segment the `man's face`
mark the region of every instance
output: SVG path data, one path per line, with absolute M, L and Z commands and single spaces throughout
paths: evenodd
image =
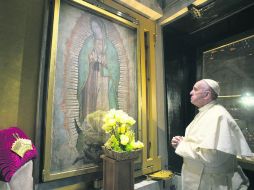
M 207 96 L 207 92 L 209 91 L 205 90 L 205 86 L 203 85 L 205 85 L 203 81 L 198 81 L 198 83 L 197 81 L 193 87 L 192 91 L 190 92 L 191 98 L 191 103 L 199 108 L 200 107 L 204 106 L 206 103 L 205 97 Z

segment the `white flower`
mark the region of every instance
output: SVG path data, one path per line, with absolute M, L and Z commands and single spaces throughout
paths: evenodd
M 127 144 L 129 141 L 129 137 L 125 135 L 120 135 L 120 140 L 122 145 L 127 145 Z
M 110 136 L 108 140 L 105 144 L 105 146 L 109 149 L 111 149 L 118 152 L 126 151 L 130 151 L 143 148 L 143 143 L 139 141 L 135 142 L 135 134 L 133 130 L 132 131 L 130 127 L 134 125 L 136 121 L 126 113 L 124 112 L 125 111 L 112 109 L 106 113 L 103 120 L 104 124 L 103 124 L 102 128 L 106 133 L 110 134 Z

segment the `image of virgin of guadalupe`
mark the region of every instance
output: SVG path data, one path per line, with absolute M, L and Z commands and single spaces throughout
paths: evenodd
M 97 110 L 101 110 L 106 111 L 112 108 L 118 109 L 118 102 L 117 98 L 118 94 L 118 89 L 120 74 L 120 66 L 117 51 L 113 44 L 107 36 L 106 28 L 104 23 L 99 17 L 92 16 L 90 19 L 90 25 L 91 35 L 85 39 L 79 55 L 79 60 L 78 62 L 79 66 L 78 89 L 78 100 L 80 108 L 80 114 L 79 119 L 81 124 L 88 114 L 96 111 Z

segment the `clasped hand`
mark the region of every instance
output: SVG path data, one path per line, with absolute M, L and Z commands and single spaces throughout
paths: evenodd
M 171 144 L 173 148 L 176 148 L 183 139 L 183 136 L 174 136 L 171 141 Z

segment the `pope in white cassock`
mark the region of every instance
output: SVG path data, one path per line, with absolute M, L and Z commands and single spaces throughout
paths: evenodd
M 183 158 L 184 162 L 182 168 L 182 190 L 222 190 L 247 189 L 249 182 L 247 177 L 245 176 L 237 162 L 237 156 L 253 156 L 253 155 L 240 129 L 232 117 L 225 108 L 216 102 L 217 97 L 220 91 L 220 87 L 216 81 L 209 79 L 204 79 L 195 83 L 194 87 L 190 93 L 191 97 L 191 103 L 199 108 L 199 113 L 195 116 L 194 120 L 190 123 L 186 129 L 184 137 L 178 136 L 173 137 L 171 141 L 171 145 L 176 148 L 175 152 Z

